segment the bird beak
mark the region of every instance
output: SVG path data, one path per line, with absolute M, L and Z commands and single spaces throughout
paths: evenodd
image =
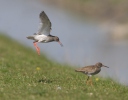
M 62 47 L 63 45 L 59 40 L 58 42 Z
M 110 68 L 107 66 L 103 65 L 103 67 L 105 67 Z

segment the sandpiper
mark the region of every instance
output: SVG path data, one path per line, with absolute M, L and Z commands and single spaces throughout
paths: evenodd
M 34 33 L 33 35 L 26 37 L 29 39 L 31 39 L 35 41 L 33 43 L 37 51 L 38 55 L 40 55 L 40 49 L 37 45 L 36 43 L 41 42 L 41 43 L 45 43 L 54 41 L 58 42 L 61 46 L 63 46 L 61 42 L 60 42 L 58 37 L 57 36 L 53 36 L 50 34 L 51 28 L 51 23 L 48 17 L 45 13 L 46 12 L 42 11 L 39 16 L 41 21 L 40 26 L 40 27 L 37 33 Z
M 87 75 L 88 75 L 88 77 L 86 81 L 86 84 L 91 83 L 92 86 L 92 80 L 89 81 L 89 78 L 93 75 L 97 74 L 101 71 L 101 67 L 105 67 L 110 68 L 106 66 L 99 62 L 97 63 L 94 65 L 86 66 L 82 68 L 77 69 L 74 71 L 79 72 L 81 72 Z

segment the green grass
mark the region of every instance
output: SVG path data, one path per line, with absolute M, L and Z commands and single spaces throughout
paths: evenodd
M 128 100 L 128 88 L 117 83 L 110 79 L 107 79 L 99 78 L 99 82 L 94 79 L 98 76 L 93 77 L 93 86 L 86 85 L 85 82 L 87 77 L 83 74 L 75 72 L 73 67 L 59 64 L 55 62 L 50 61 L 44 56 L 38 56 L 36 52 L 29 48 L 23 46 L 15 41 L 10 40 L 9 38 L 2 35 L 0 35 L 0 100 L 113 100 Z

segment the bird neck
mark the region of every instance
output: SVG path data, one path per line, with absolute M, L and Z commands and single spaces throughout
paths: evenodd
M 101 69 L 101 66 L 96 66 L 96 68 Z
M 48 34 L 49 40 L 50 42 L 55 41 L 55 36 L 49 35 Z
M 56 36 L 50 35 L 47 36 L 51 37 L 55 37 Z

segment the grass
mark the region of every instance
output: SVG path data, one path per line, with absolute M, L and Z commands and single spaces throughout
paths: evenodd
M 87 77 L 83 74 L 75 72 L 73 67 L 65 65 L 62 65 L 55 62 L 49 61 L 44 55 L 38 56 L 37 53 L 29 48 L 25 47 L 14 41 L 2 35 L 0 35 L 0 99 L 3 100 L 86 100 L 84 99 L 91 100 L 113 100 L 128 100 L 128 88 L 117 83 L 110 79 L 105 79 L 97 77 L 97 76 L 93 77 L 93 86 L 86 85 L 85 82 Z

